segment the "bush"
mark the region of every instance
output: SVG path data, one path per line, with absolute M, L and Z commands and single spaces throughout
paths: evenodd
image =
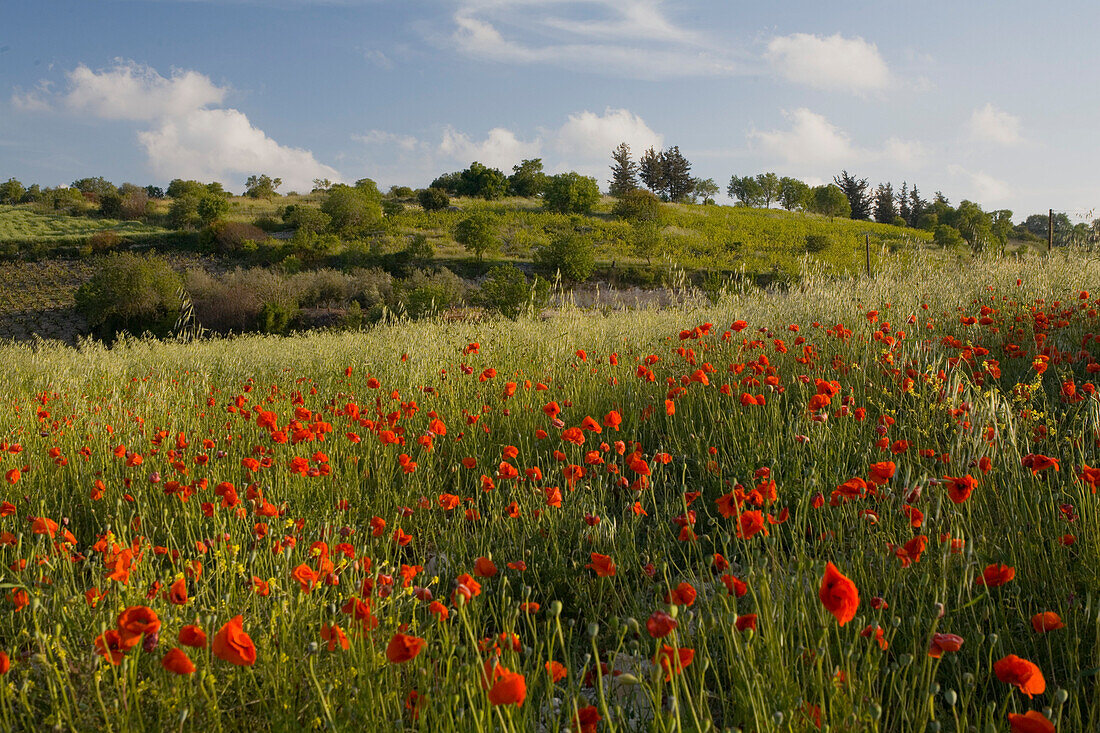
M 468 251 L 474 253 L 479 261 L 483 259 L 485 254 L 493 253 L 499 248 L 499 240 L 497 236 L 498 223 L 496 217 L 484 210 L 476 210 L 458 223 L 455 229 L 454 239 Z
M 203 223 L 198 213 L 198 204 L 200 199 L 199 195 L 182 195 L 174 199 L 169 209 L 168 218 L 169 225 L 176 229 L 196 229 Z
M 460 278 L 448 269 L 444 268 L 432 273 L 417 269 L 407 280 L 400 284 L 398 295 L 401 303 L 410 317 L 416 318 L 444 310 L 462 304 L 465 294 L 466 286 Z
M 226 216 L 229 212 L 229 201 L 223 196 L 212 193 L 207 193 L 199 197 L 196 208 L 196 212 L 202 224 L 207 225 L 211 224 Z
M 120 235 L 116 232 L 111 230 L 103 230 L 90 235 L 87 240 L 87 245 L 92 254 L 103 254 L 120 248 L 124 241 Z
M 330 216 L 319 209 L 315 207 L 298 204 L 287 206 L 282 213 L 282 220 L 292 228 L 300 232 L 319 234 L 327 230 L 332 222 Z
M 421 190 L 417 196 L 418 202 L 425 211 L 437 211 L 447 208 L 451 203 L 446 191 L 441 188 L 433 187 Z
M 259 330 L 264 333 L 271 334 L 286 334 L 298 313 L 297 307 L 281 303 L 265 303 L 259 312 Z
M 656 195 L 646 189 L 635 189 L 620 196 L 614 205 L 612 211 L 614 215 L 634 223 L 654 222 L 659 223 L 662 217 L 661 202 Z
M 349 235 L 356 235 L 381 226 L 382 220 L 381 197 L 376 188 L 365 185 L 352 187 L 342 184 L 332 186 L 321 205 L 321 211 L 330 217 L 330 231 Z
M 105 258 L 94 275 L 78 289 L 75 296 L 77 309 L 102 337 L 111 339 L 123 331 L 139 336 L 147 331 L 158 337 L 169 336 L 180 312 L 180 300 L 177 293 L 182 284 L 182 279 L 163 258 L 153 255 L 141 256 L 129 253 L 114 253 Z
M 959 231 L 950 225 L 942 224 L 935 227 L 933 235 L 933 241 L 940 247 L 948 248 L 962 245 L 965 241 Z
M 591 238 L 576 232 L 556 235 L 548 244 L 538 248 L 535 253 L 536 263 L 549 271 L 559 271 L 563 277 L 574 282 L 584 282 L 590 277 L 595 268 L 595 249 Z
M 265 240 L 268 236 L 266 232 L 254 225 L 242 222 L 217 221 L 204 229 L 200 236 L 200 244 L 205 251 L 212 252 L 219 255 L 238 255 L 255 248 L 254 243 Z M 252 247 L 248 247 L 249 243 L 253 243 Z
M 829 246 L 830 242 L 827 236 L 819 234 L 809 234 L 805 236 L 805 248 L 808 253 L 819 253 L 825 251 Z
M 424 261 L 432 259 L 435 253 L 433 244 L 428 239 L 426 235 L 422 233 L 417 233 L 412 236 L 407 245 L 403 251 L 410 260 L 415 261 Z
M 537 310 L 545 307 L 549 300 L 550 284 L 543 278 L 536 276 L 533 283 L 529 284 L 523 272 L 512 264 L 495 266 L 490 269 L 476 296 L 476 303 L 485 308 L 496 311 L 513 320 L 530 308 Z
M 594 178 L 582 176 L 575 172 L 570 172 L 553 176 L 548 179 L 543 194 L 544 204 L 548 210 L 565 214 L 588 214 L 600 199 L 600 193 L 598 183 Z

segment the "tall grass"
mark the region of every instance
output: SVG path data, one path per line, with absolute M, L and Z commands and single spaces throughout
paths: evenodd
M 1004 730 L 1007 713 L 1041 710 L 1064 731 L 1100 726 L 1094 676 L 1100 665 L 1100 511 L 1079 467 L 1096 464 L 1100 402 L 1085 391 L 1098 357 L 1096 301 L 1079 295 L 1100 280 L 1100 264 L 1066 252 L 1041 261 L 983 260 L 967 270 L 885 259 L 876 280 L 808 276 L 797 290 L 771 295 L 747 289 L 662 310 L 564 310 L 548 320 L 391 323 L 363 333 L 169 343 L 126 341 L 112 348 L 1 347 L 0 475 L 15 468 L 0 497 L 14 506 L 0 521 L 4 598 L 0 602 L 0 646 L 13 660 L 0 691 L 0 719 L 6 729 L 292 729 L 561 730 L 584 708 L 606 730 L 807 730 L 819 723 L 831 730 Z M 185 648 L 197 670 L 178 677 L 160 666 L 184 624 L 197 624 L 211 637 L 237 614 L 258 652 L 254 666 L 233 666 L 205 648 Z M 719 497 L 766 482 L 761 468 L 776 482 L 777 499 L 761 508 L 779 521 L 749 539 L 720 510 Z M 162 623 L 111 666 L 92 645 L 131 606 L 149 606 Z M 817 597 L 827 560 L 853 580 L 862 598 L 854 620 L 840 627 Z M 998 679 L 992 665 L 1010 652 L 1038 664 L 1047 688 L 1031 700 Z M 525 676 L 525 703 L 494 705 L 481 683 L 488 662 Z M 829 506 L 833 489 L 886 460 L 897 470 L 874 494 Z M 570 444 L 543 408 L 552 401 L 567 428 L 618 411 L 623 423 Z M 499 569 L 467 603 L 455 595 L 458 576 L 473 572 L 486 557 Z M 391 663 L 384 652 L 398 629 L 427 641 L 412 661 Z M 690 664 L 667 676 L 654 659 L 663 644 L 695 651 Z M 107 578 L 110 554 L 128 546 L 139 552 L 126 584 Z M 308 593 L 291 576 L 301 564 L 317 570 L 326 548 L 333 566 Z M 971 474 L 979 481 L 968 501 L 953 503 L 941 478 Z M 974 584 L 987 564 L 1014 566 L 1016 579 L 998 588 Z M 817 379 L 838 381 L 841 391 L 818 413 L 807 410 Z M 342 610 L 350 597 L 367 598 L 378 627 L 369 630 Z M 930 638 L 939 631 L 963 636 L 961 650 L 930 658 Z M 646 628 L 655 610 L 672 613 L 679 626 L 659 641 Z M 923 533 L 929 542 L 919 562 L 903 563 L 894 549 Z M 334 623 L 347 633 L 349 649 L 330 651 L 321 631 Z M 1030 618 L 1057 611 L 1066 627 L 1039 635 Z M 1029 454 L 1053 456 L 1061 467 L 1033 473 L 1021 461 Z M 665 603 L 681 582 L 698 592 L 693 602 Z M 182 577 L 190 599 L 177 606 L 164 593 Z M 592 552 L 611 557 L 615 575 L 594 574 Z M 257 422 L 261 412 L 274 412 L 288 442 Z M 447 425 L 428 450 L 420 441 L 436 417 Z M 34 532 L 37 516 L 58 522 L 56 537 Z M 421 588 L 449 609 L 448 621 L 435 617 Z M 727 592 L 724 573 L 748 585 L 741 598 Z M 1044 346 L 1051 360 L 1041 376 L 1032 363 Z M 221 482 L 233 484 L 239 505 L 218 495 Z M 587 474 L 570 486 L 566 465 L 582 466 Z M 567 675 L 553 683 L 545 666 L 563 664 Z M 423 566 L 403 588 L 401 566 Z M 743 406 L 742 393 L 765 396 L 766 404 Z M 443 493 L 461 498 L 451 511 L 439 506 Z M 501 478 L 503 460 L 518 469 L 518 478 Z M 967 324 L 985 305 L 992 322 Z M 270 583 L 270 595 L 257 595 L 253 577 Z M 289 470 L 296 456 L 317 476 Z M 652 475 L 641 483 L 636 459 L 646 461 Z M 561 507 L 548 505 L 549 487 L 560 489 Z M 756 630 L 737 630 L 748 614 L 756 614 Z M 918 529 L 906 504 L 924 513 Z M 715 552 L 731 565 L 716 571 Z

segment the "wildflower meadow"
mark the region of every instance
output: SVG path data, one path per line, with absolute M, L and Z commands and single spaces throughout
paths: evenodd
M 844 731 L 1079 731 L 1100 729 L 1100 456 L 1100 261 L 1069 249 L 1046 257 L 978 259 L 965 270 L 885 258 L 874 278 L 806 279 L 783 293 L 736 288 L 665 309 L 563 309 L 545 318 L 395 321 L 361 332 L 169 342 L 127 339 L 113 346 L 0 345 L 0 727 L 7 730 Z

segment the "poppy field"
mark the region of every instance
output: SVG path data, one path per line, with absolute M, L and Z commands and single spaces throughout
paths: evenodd
M 1058 252 L 1047 258 L 984 260 L 963 271 L 886 262 L 874 279 L 807 280 L 785 293 L 739 292 L 662 310 L 564 311 L 544 319 L 398 322 L 361 332 L 165 343 L 132 339 L 112 347 L 0 346 L 0 726 L 8 730 L 229 730 L 1080 731 L 1100 728 L 1100 450 L 1100 263 L 1079 253 Z

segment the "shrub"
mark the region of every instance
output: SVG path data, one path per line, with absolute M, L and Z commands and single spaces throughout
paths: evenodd
M 425 234 L 421 233 L 416 233 L 410 238 L 409 242 L 403 251 L 410 260 L 417 261 L 431 260 L 434 256 L 434 247 Z
M 819 253 L 825 251 L 828 247 L 830 242 L 827 236 L 819 234 L 807 234 L 805 237 L 805 248 L 808 253 Z
M 242 222 L 218 221 L 205 228 L 200 235 L 200 243 L 204 250 L 220 255 L 237 255 L 253 247 L 248 247 L 248 243 L 253 243 L 265 240 L 268 236 L 266 232 L 254 225 Z
M 264 304 L 259 313 L 259 330 L 264 333 L 271 334 L 286 334 L 289 330 L 292 323 L 297 316 L 298 312 L 297 308 L 288 304 L 271 302 Z
M 959 231 L 953 226 L 942 224 L 935 227 L 933 235 L 933 241 L 940 247 L 948 248 L 962 245 L 965 241 Z
M 76 308 L 102 337 L 109 339 L 124 331 L 138 336 L 148 331 L 158 337 L 169 336 L 179 314 L 180 302 L 177 292 L 182 284 L 182 279 L 163 258 L 153 255 L 141 256 L 129 253 L 114 253 L 105 258 L 93 276 L 76 291 Z
M 550 284 L 543 278 L 536 276 L 533 283 L 529 284 L 523 272 L 512 264 L 494 266 L 490 269 L 476 296 L 476 303 L 481 306 L 498 312 L 510 319 L 515 319 L 530 307 L 537 310 L 545 307 L 549 300 Z
M 536 263 L 549 271 L 559 271 L 564 278 L 575 282 L 584 282 L 590 277 L 595 268 L 595 255 L 593 242 L 590 238 L 578 232 L 556 235 L 548 244 L 538 248 L 535 253 Z
M 102 230 L 95 233 L 88 237 L 87 242 L 88 247 L 93 254 L 103 254 L 120 248 L 124 241 L 118 233 L 112 230 Z
M 353 235 L 378 227 L 382 221 L 381 197 L 376 188 L 365 184 L 353 187 L 342 184 L 332 186 L 321 205 L 321 211 L 330 217 L 330 231 Z
M 483 259 L 485 254 L 495 252 L 499 246 L 499 240 L 497 236 L 498 223 L 496 217 L 484 210 L 476 210 L 458 223 L 455 229 L 454 238 L 459 243 L 468 251 L 473 253 L 479 261 Z
M 417 196 L 418 202 L 425 211 L 437 211 L 447 208 L 451 203 L 446 191 L 441 188 L 433 187 L 421 190 Z
M 176 229 L 195 229 L 201 225 L 202 221 L 198 213 L 198 206 L 200 198 L 198 195 L 182 195 L 174 199 L 169 209 L 168 218 L 169 225 Z
M 618 198 L 612 209 L 613 214 L 632 223 L 660 222 L 662 212 L 660 199 L 650 191 L 643 189 L 637 189 L 627 192 Z
M 406 280 L 401 283 L 399 289 L 399 300 L 410 317 L 416 318 L 444 310 L 462 303 L 465 295 L 466 286 L 460 278 L 448 269 L 444 268 L 432 273 L 418 269 Z
M 601 198 L 598 184 L 594 178 L 582 176 L 575 172 L 571 172 L 552 176 L 547 180 L 543 194 L 544 204 L 548 210 L 560 213 L 588 214 Z
M 285 223 L 297 231 L 318 234 L 327 230 L 332 222 L 330 216 L 319 209 L 315 207 L 298 204 L 287 206 L 282 213 L 282 218 Z
M 229 212 L 229 201 L 223 196 L 212 193 L 206 193 L 199 198 L 197 203 L 196 210 L 198 217 L 202 224 L 208 225 L 226 216 Z

